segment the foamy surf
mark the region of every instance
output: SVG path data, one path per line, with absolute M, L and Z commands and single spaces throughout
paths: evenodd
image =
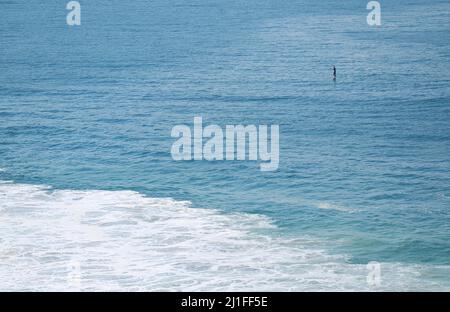
M 0 290 L 38 291 L 73 290 L 114 291 L 118 290 L 137 291 L 265 291 L 384 290 L 442 290 L 442 286 L 422 278 L 428 268 L 413 265 L 393 264 L 382 264 L 382 285 L 374 289 L 366 283 L 367 266 L 347 263 L 345 256 L 331 256 L 324 251 L 311 247 L 311 241 L 304 239 L 290 240 L 262 234 L 261 230 L 274 229 L 271 220 L 264 216 L 249 214 L 226 214 L 210 209 L 191 208 L 189 202 L 147 197 L 133 191 L 56 190 L 43 186 L 7 183 L 0 183 Z
M 336 211 L 352 213 L 358 212 L 360 211 L 359 209 L 351 208 L 336 204 L 327 202 L 319 202 L 312 204 L 317 208 L 327 210 L 336 210 Z

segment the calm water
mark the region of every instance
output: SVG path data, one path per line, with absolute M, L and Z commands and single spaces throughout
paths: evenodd
M 221 1 L 214 0 L 172 1 L 82 1 L 82 26 L 67 27 L 65 3 L 9 0 L 0 2 L 0 279 L 2 290 L 70 289 L 191 290 L 450 290 L 450 2 L 417 0 L 382 3 L 382 26 L 375 28 L 367 26 L 365 1 L 277 1 L 273 0 Z M 280 166 L 277 172 L 261 172 L 257 162 L 174 162 L 170 154 L 172 126 L 179 124 L 192 124 L 194 116 L 202 116 L 205 124 L 280 124 Z M 382 285 L 371 289 L 366 282 L 368 261 L 381 262 Z M 81 287 L 68 281 L 74 261 L 80 268 Z M 331 66 L 337 66 L 338 80 L 333 84 Z

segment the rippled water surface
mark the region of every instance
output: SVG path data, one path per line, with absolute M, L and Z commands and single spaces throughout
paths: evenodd
M 413 0 L 382 3 L 382 26 L 367 26 L 365 1 L 216 1 L 108 1 L 82 2 L 82 26 L 67 27 L 65 4 L 54 0 L 43 3 L 12 0 L 0 2 L 0 251 L 0 290 L 73 289 L 105 290 L 366 290 L 367 262 L 381 262 L 382 282 L 380 290 L 450 290 L 450 2 Z M 280 124 L 280 166 L 277 172 L 260 172 L 258 162 L 173 161 L 170 155 L 172 126 L 179 124 L 192 125 L 194 116 L 202 116 L 204 124 Z M 80 285 L 68 282 L 71 262 L 79 264 Z M 331 80 L 332 66 L 337 65 L 338 81 Z

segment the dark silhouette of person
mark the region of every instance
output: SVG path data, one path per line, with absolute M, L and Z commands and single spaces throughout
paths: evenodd
M 336 80 L 336 68 L 337 67 L 333 66 L 333 79 Z

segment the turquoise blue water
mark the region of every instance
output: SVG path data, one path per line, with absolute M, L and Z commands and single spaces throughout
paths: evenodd
M 192 208 L 205 213 L 205 222 L 181 231 L 192 239 L 189 244 L 194 250 L 210 224 L 218 234 L 203 246 L 211 258 L 191 259 L 189 251 L 173 262 L 170 247 L 160 257 L 158 273 L 179 276 L 160 285 L 149 267 L 123 285 L 116 281 L 130 273 L 128 269 L 115 273 L 94 285 L 94 276 L 84 282 L 96 290 L 109 283 L 120 289 L 235 289 L 321 290 L 331 288 L 357 290 L 365 288 L 365 265 L 370 261 L 381 262 L 384 285 L 388 290 L 450 290 L 450 3 L 446 1 L 382 1 L 382 25 L 374 28 L 366 24 L 366 1 L 277 1 L 273 0 L 221 1 L 214 0 L 172 1 L 81 1 L 82 26 L 67 26 L 65 4 L 60 1 L 10 1 L 0 1 L 0 181 L 0 229 L 2 248 L 0 289 L 13 287 L 6 280 L 16 280 L 16 289 L 32 288 L 18 268 L 34 268 L 36 285 L 47 274 L 63 274 L 55 268 L 65 262 L 56 251 L 78 243 L 67 236 L 64 244 L 51 241 L 56 233 L 40 233 L 39 229 L 61 225 L 67 222 L 54 208 L 79 207 L 72 194 L 65 204 L 58 199 L 68 192 L 85 195 L 98 190 L 121 195 L 105 204 L 101 196 L 93 199 L 93 209 L 112 207 L 107 222 L 122 222 L 136 216 L 114 215 L 116 205 L 126 202 L 151 211 L 142 198 L 172 198 L 165 205 L 189 201 Z M 174 161 L 170 155 L 172 127 L 178 124 L 192 125 L 194 116 L 202 116 L 204 124 L 280 124 L 280 166 L 277 172 L 260 172 L 258 162 L 226 161 Z M 333 270 L 326 265 L 310 270 L 308 257 L 299 256 L 299 250 L 318 250 L 333 259 Z M 254 250 L 261 250 L 261 258 L 248 258 L 248 264 L 233 262 L 234 250 L 256 238 Z M 121 262 L 120 267 L 139 266 L 148 255 L 144 240 L 134 246 L 140 251 Z M 104 249 L 130 243 L 135 238 L 124 236 L 118 241 L 111 239 Z M 214 248 L 228 243 L 232 228 L 240 233 L 225 252 Z M 241 224 L 266 221 L 272 225 L 250 230 Z M 92 224 L 97 210 L 85 213 L 81 224 Z M 133 225 L 143 231 L 156 228 L 142 221 Z M 211 271 L 211 266 L 226 259 L 223 271 Z M 301 271 L 290 261 L 297 256 L 304 260 Z M 181 230 L 162 224 L 157 233 Z M 97 269 L 85 265 L 82 258 L 81 269 L 89 275 Z M 337 65 L 337 82 L 331 80 L 332 66 Z M 268 272 L 274 273 L 270 285 L 263 284 Z M 45 211 L 41 219 L 27 209 Z M 27 218 L 41 220 L 21 228 Z M 173 247 L 174 237 L 160 243 Z M 100 264 L 105 253 L 91 257 Z M 218 272 L 210 285 L 206 281 L 213 272 Z M 91 239 L 87 237 L 81 248 L 85 251 Z M 265 273 L 248 277 L 244 271 Z M 340 283 L 339 273 L 351 277 Z M 60 282 L 47 282 L 47 290 Z M 226 221 L 211 220 L 209 213 Z M 332 270 L 336 279 L 323 274 Z M 32 243 L 47 236 L 39 246 Z M 233 219 L 243 227 L 234 229 Z M 46 269 L 33 266 L 36 261 Z M 164 261 L 172 267 L 162 268 Z

